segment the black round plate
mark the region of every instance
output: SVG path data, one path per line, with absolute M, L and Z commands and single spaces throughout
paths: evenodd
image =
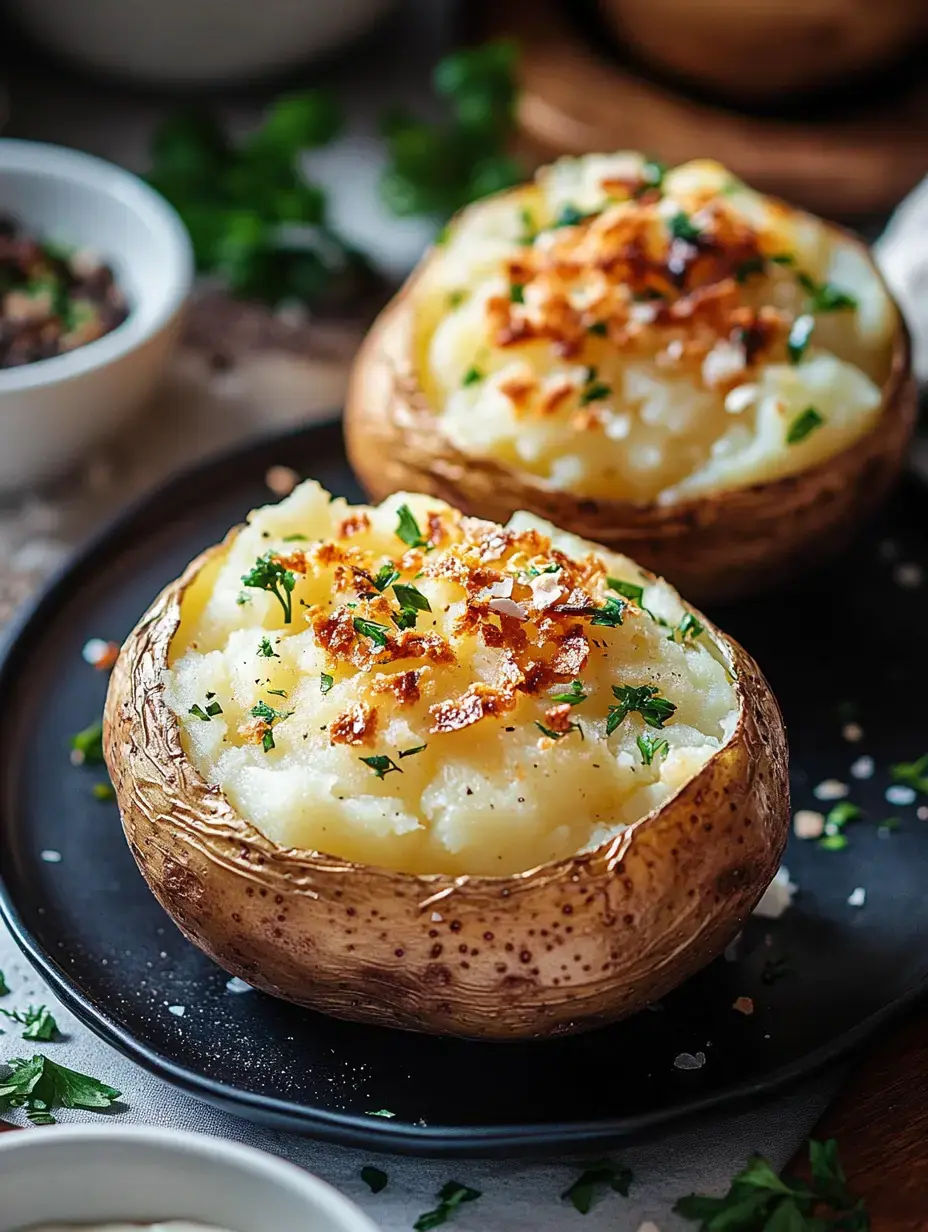
M 69 765 L 68 737 L 100 715 L 107 680 L 82 661 L 80 648 L 91 636 L 122 639 L 162 585 L 251 508 L 271 498 L 262 480 L 269 464 L 286 463 L 352 499 L 360 497 L 343 453 L 335 423 L 248 446 L 171 481 L 110 527 L 53 582 L 20 623 L 0 666 L 0 906 L 21 947 L 79 1018 L 134 1060 L 192 1094 L 257 1120 L 375 1149 L 450 1154 L 520 1152 L 639 1137 L 699 1111 L 732 1105 L 773 1090 L 843 1054 L 916 996 L 928 977 L 927 823 L 918 820 L 915 804 L 892 808 L 884 800 L 891 762 L 917 757 L 928 745 L 924 727 L 926 590 L 897 585 L 899 562 L 928 562 L 928 496 L 910 479 L 878 526 L 846 559 L 800 586 L 715 615 L 759 660 L 784 706 L 792 744 L 794 807 L 818 807 L 812 788 L 829 777 L 848 783 L 865 817 L 847 827 L 848 848 L 834 852 L 794 840 L 787 861 L 800 895 L 781 920 L 749 922 L 735 960 L 720 959 L 654 1008 L 618 1025 L 557 1042 L 481 1045 L 335 1021 L 255 993 L 228 991 L 226 975 L 183 939 L 148 892 L 124 843 L 115 805 L 96 800 L 90 788 L 103 772 Z M 849 778 L 849 765 L 863 752 L 875 758 L 876 774 L 863 782 Z M 851 745 L 841 733 L 850 718 L 864 727 L 865 741 Z M 701 1069 L 679 1069 L 673 1061 L 681 1053 L 706 1056 Z M 753 1016 L 732 1010 L 737 997 L 753 998 Z M 867 890 L 862 909 L 846 903 L 856 886 Z M 881 833 L 877 824 L 893 813 L 899 828 Z

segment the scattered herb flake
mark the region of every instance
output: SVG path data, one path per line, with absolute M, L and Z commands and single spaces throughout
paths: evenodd
M 606 337 L 608 332 L 608 326 L 606 322 L 602 321 L 597 321 L 588 326 L 587 332 L 591 335 L 601 337 Z
M 373 1194 L 379 1194 L 388 1184 L 388 1175 L 380 1169 L 374 1166 L 367 1165 L 361 1168 L 360 1174 L 361 1178 Z
M 574 730 L 580 730 L 579 725 L 575 723 L 571 723 L 565 731 L 561 732 L 555 731 L 547 727 L 537 720 L 534 725 L 547 737 L 555 741 L 559 740 L 570 734 Z
M 823 417 L 814 407 L 810 406 L 795 416 L 788 428 L 786 436 L 786 443 L 790 445 L 799 443 L 807 438 L 814 430 L 823 425 L 825 421 Z
M 332 675 L 324 672 L 320 674 L 320 691 L 324 696 L 330 691 L 334 684 L 334 679 Z
M 468 387 L 477 383 L 483 379 L 483 374 L 481 370 L 475 366 L 471 366 L 465 373 L 462 379 L 462 387 Z
M 894 782 L 906 785 L 923 794 L 928 795 L 928 752 L 913 762 L 909 763 L 896 763 L 890 767 L 890 775 Z
M 204 721 L 208 722 L 210 721 L 210 717 L 199 704 L 194 704 L 189 709 L 188 713 Z
M 510 302 L 518 304 L 524 304 L 524 284 L 516 283 L 511 283 L 509 289 L 509 296 Z
M 0 996 L 5 996 L 10 994 L 10 990 L 6 982 L 4 974 L 2 970 L 0 970 Z
M 107 782 L 99 782 L 92 785 L 92 793 L 93 797 L 99 801 L 108 802 L 114 800 L 117 796 L 111 783 Z
M 370 767 L 375 773 L 377 778 L 382 780 L 389 772 L 402 772 L 400 767 L 388 756 L 382 755 L 375 755 L 358 759 Z M 394 1115 L 383 1113 L 374 1113 L 373 1115 Z
M 609 594 L 605 599 L 603 608 L 594 609 L 592 614 L 591 625 L 613 627 L 621 626 L 623 622 L 623 615 L 626 605 L 622 600 Z
M 696 640 L 705 630 L 705 626 L 690 612 L 686 612 L 671 634 L 671 640 L 678 640 L 684 643 L 687 639 Z
M 574 204 L 568 203 L 561 208 L 552 225 L 554 229 L 569 226 L 576 226 L 585 220 L 589 216 L 581 211 Z
M 265 691 L 270 695 L 279 696 L 283 698 L 287 697 L 286 691 L 281 689 L 273 689 L 269 688 Z
M 650 766 L 655 756 L 666 755 L 669 751 L 669 744 L 667 740 L 659 737 L 653 736 L 649 733 L 643 733 L 638 735 L 636 742 L 642 757 L 643 764 Z
M 399 751 L 399 758 L 401 759 L 418 754 L 427 748 L 427 744 L 422 745 Z
M 735 270 L 735 279 L 739 284 L 743 284 L 752 276 L 756 274 L 763 273 L 766 267 L 764 258 L 761 256 L 755 256 L 744 260 Z
M 398 538 L 412 548 L 423 548 L 429 545 L 428 539 L 423 535 L 417 522 L 408 505 L 404 504 L 397 509 L 398 524 L 395 532 Z
M 431 608 L 427 597 L 412 584 L 398 584 L 393 586 L 394 594 L 402 607 L 431 612 Z
M 385 625 L 356 616 L 353 620 L 353 626 L 357 633 L 369 639 L 380 648 L 386 647 L 389 640 L 389 629 Z
M 806 273 L 800 271 L 797 275 L 797 280 L 810 297 L 812 311 L 821 313 L 851 309 L 856 309 L 858 305 L 856 298 L 848 293 L 827 282 L 818 283 Z
M 386 562 L 379 570 L 372 580 L 376 590 L 381 593 L 400 578 L 400 574 L 391 562 Z
M 842 833 L 827 834 L 818 840 L 818 846 L 827 851 L 831 852 L 835 852 L 843 850 L 848 846 L 848 838 Z
M 632 1170 L 605 1159 L 590 1165 L 561 1195 L 561 1200 L 569 1200 L 578 1212 L 585 1215 L 590 1211 L 597 1187 L 605 1186 L 627 1198 L 633 1178 Z
M 557 694 L 551 695 L 551 700 L 558 703 L 570 705 L 572 707 L 580 704 L 586 700 L 588 695 L 584 692 L 584 688 L 581 679 L 573 680 L 568 690 Z
M 816 324 L 815 317 L 810 314 L 804 314 L 797 317 L 793 323 L 787 339 L 787 351 L 790 361 L 794 364 L 798 364 L 806 351 Z
M 46 1006 L 42 1005 L 37 1007 L 29 1006 L 24 1013 L 17 1011 L 8 1011 L 0 1008 L 0 1015 L 23 1026 L 22 1037 L 27 1040 L 45 1042 L 51 1042 L 59 1032 L 56 1020 Z
M 9 1073 L 0 1079 L 0 1111 L 23 1106 L 32 1124 L 54 1124 L 52 1110 L 58 1108 L 77 1108 L 95 1111 L 111 1107 L 122 1093 L 92 1077 L 53 1062 L 42 1054 L 35 1054 L 31 1059 L 15 1058 L 8 1061 Z
M 81 763 L 90 765 L 103 763 L 102 734 L 102 722 L 96 721 L 80 732 L 71 737 L 70 743 L 71 747 L 78 755 Z
M 396 1113 L 385 1109 L 381 1109 L 379 1110 L 367 1112 L 366 1115 L 391 1119 L 396 1117 Z
M 667 170 L 666 165 L 656 159 L 651 158 L 644 161 L 641 168 L 642 187 L 639 193 L 650 189 L 661 188 Z
M 669 230 L 673 238 L 692 244 L 698 243 L 701 237 L 701 233 L 686 213 L 681 210 L 669 221 Z
M 769 255 L 768 260 L 775 264 L 782 266 L 791 266 L 795 264 L 795 256 L 787 252 Z
M 641 603 L 644 593 L 644 587 L 609 576 L 606 579 L 608 587 L 628 599 L 639 604 Z
M 309 538 L 305 535 L 300 533 L 294 533 L 283 537 L 283 542 L 305 542 Z
M 274 650 L 268 637 L 264 636 L 259 644 L 258 651 L 258 655 L 265 658 L 280 657 Z
M 840 800 L 831 808 L 826 817 L 826 827 L 832 827 L 836 829 L 841 829 L 848 823 L 859 819 L 863 815 L 860 807 L 848 800 Z
M 465 1203 L 475 1201 L 481 1197 L 481 1192 L 453 1180 L 446 1183 L 437 1194 L 438 1204 L 436 1208 L 421 1215 L 413 1225 L 414 1232 L 427 1232 L 446 1223 L 457 1208 Z
M 250 571 L 241 578 L 243 584 L 247 587 L 268 591 L 276 597 L 283 610 L 285 623 L 290 623 L 292 619 L 292 595 L 296 582 L 295 574 L 284 566 L 276 556 L 270 551 L 258 558 Z
M 666 699 L 660 697 L 658 687 L 646 685 L 641 687 L 629 686 L 613 686 L 612 691 L 619 704 L 609 707 L 606 730 L 608 735 L 612 734 L 629 713 L 634 712 L 640 713 L 643 719 L 649 726 L 660 729 L 672 717 L 676 710 L 676 705 Z

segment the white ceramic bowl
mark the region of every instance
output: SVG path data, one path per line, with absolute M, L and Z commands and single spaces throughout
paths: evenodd
M 127 0 L 6 0 L 6 5 L 33 36 L 62 55 L 91 68 L 141 81 L 180 85 L 199 85 L 253 78 L 295 66 L 331 50 L 360 33 L 388 8 L 393 0 L 237 0 L 162 0 L 148 4 Z
M 60 356 L 0 371 L 0 489 L 21 487 L 60 473 L 136 408 L 154 389 L 175 338 L 193 277 L 193 255 L 187 231 L 171 206 L 136 176 L 95 157 L 52 145 L 0 138 L 0 212 L 14 215 L 27 233 L 94 250 L 110 264 L 130 303 L 128 320 L 105 337 Z
M 42 1223 L 146 1222 L 186 1220 L 240 1232 L 378 1232 L 376 1226 L 344 1196 L 321 1180 L 273 1156 L 216 1138 L 171 1130 L 136 1127 L 70 1125 L 2 1134 L 0 1143 L 0 1232 L 15 1232 Z

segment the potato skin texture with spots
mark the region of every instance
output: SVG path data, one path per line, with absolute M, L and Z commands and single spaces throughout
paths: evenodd
M 235 811 L 219 790 L 207 783 L 184 753 L 177 719 L 165 701 L 163 679 L 185 591 L 203 567 L 225 550 L 221 544 L 202 554 L 163 591 L 129 637 L 111 676 L 104 718 L 104 750 L 130 848 L 152 891 L 187 937 L 230 973 L 273 995 L 345 1019 L 439 1034 L 505 1040 L 573 1033 L 620 1019 L 653 1002 L 716 956 L 737 933 L 778 867 L 790 823 L 787 750 L 782 718 L 769 686 L 747 653 L 700 615 L 735 679 L 740 712 L 733 736 L 674 797 L 601 847 L 515 875 L 492 877 L 405 874 L 275 845 Z
M 884 501 L 901 474 L 916 422 L 917 391 L 911 370 L 911 344 L 905 321 L 896 310 L 889 365 L 875 425 L 852 444 L 808 469 L 744 487 L 733 487 L 668 503 L 587 497 L 553 487 L 528 471 L 494 458 L 466 453 L 450 439 L 421 385 L 416 358 L 416 294 L 442 250 L 433 248 L 376 319 L 355 359 L 346 402 L 345 439 L 351 464 L 372 502 L 399 490 L 421 491 L 438 497 L 471 515 L 503 523 L 517 509 L 527 510 L 579 536 L 625 554 L 668 581 L 690 600 L 702 604 L 724 603 L 769 590 L 829 560 L 846 547 Z M 862 240 L 824 221 L 822 225 L 857 249 L 883 282 Z

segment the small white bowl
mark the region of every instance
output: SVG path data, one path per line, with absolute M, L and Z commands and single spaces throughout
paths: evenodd
M 193 280 L 193 253 L 187 232 L 173 208 L 137 176 L 95 157 L 53 145 L 0 138 L 0 212 L 13 215 L 27 234 L 92 250 L 110 265 L 130 304 L 128 319 L 105 337 L 56 357 L 0 371 L 0 489 L 19 488 L 59 474 L 142 403 L 162 375 Z
M 376 1232 L 377 1228 L 355 1205 L 329 1185 L 293 1165 L 253 1149 L 208 1136 L 155 1128 L 70 1125 L 0 1135 L 0 1232 L 14 1232 L 40 1224 L 151 1223 L 173 1220 L 191 1221 L 235 1232 Z

